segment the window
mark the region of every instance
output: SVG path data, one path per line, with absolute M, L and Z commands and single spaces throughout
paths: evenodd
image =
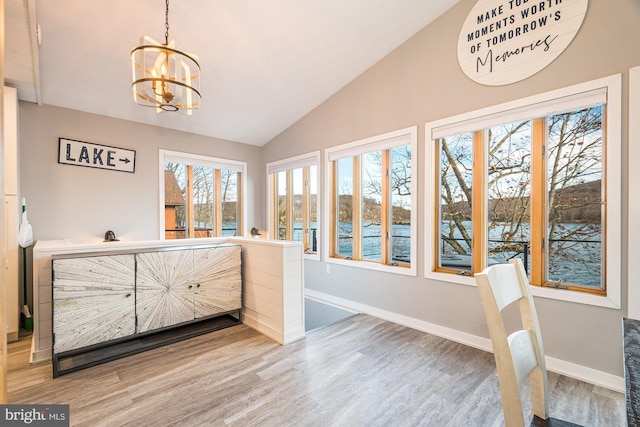
M 245 163 L 202 156 L 160 150 L 161 173 L 161 223 L 163 227 L 161 234 L 165 239 L 201 238 L 210 237 L 237 236 L 243 234 L 242 198 L 242 176 L 246 167 Z
M 514 257 L 522 257 L 532 285 L 569 291 L 581 291 L 592 296 L 619 299 L 619 284 L 611 278 L 619 277 L 620 199 L 619 77 L 589 83 L 495 108 L 427 125 L 427 135 L 432 140 L 433 172 L 434 204 L 433 217 L 427 215 L 427 224 L 432 224 L 432 247 L 427 253 L 428 276 L 442 277 L 446 274 L 470 276 L 495 263 L 503 263 Z
M 416 226 L 415 215 L 416 195 L 415 183 L 412 179 L 412 171 L 416 170 L 415 150 L 417 138 L 417 129 L 413 127 L 333 148 L 327 150 L 327 177 L 328 199 L 326 205 L 329 221 L 327 257 L 333 262 L 405 274 L 415 274 L 415 237 Z
M 318 174 L 319 152 L 308 154 L 267 164 L 269 182 L 270 206 L 269 210 L 270 218 L 270 236 L 275 239 L 302 242 L 305 254 L 310 255 L 317 255 L 319 231 L 318 210 Z

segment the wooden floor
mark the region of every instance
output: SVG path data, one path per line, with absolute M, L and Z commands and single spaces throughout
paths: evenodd
M 492 354 L 478 350 L 365 315 L 356 315 L 336 324 L 312 332 L 303 340 L 282 347 L 244 325 L 237 326 L 53 379 L 50 364 L 28 365 L 30 338 L 9 345 L 9 403 L 70 404 L 71 426 L 323 426 L 465 426 L 501 426 L 503 422 L 498 383 Z M 623 394 L 550 373 L 551 416 L 587 426 L 613 427 L 627 425 Z

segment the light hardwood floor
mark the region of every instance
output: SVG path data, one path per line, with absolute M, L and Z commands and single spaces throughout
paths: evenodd
M 50 363 L 28 366 L 30 338 L 9 345 L 9 403 L 65 403 L 70 405 L 71 426 L 323 426 L 465 426 L 501 426 L 503 422 L 499 388 L 492 354 L 362 314 L 308 334 L 306 338 L 283 347 L 242 324 L 237 326 L 53 379 Z M 552 416 L 587 426 L 613 427 L 626 425 L 624 395 L 549 372 Z

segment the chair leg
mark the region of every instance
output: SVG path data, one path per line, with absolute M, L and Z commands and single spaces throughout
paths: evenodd
M 547 419 L 549 415 L 548 410 L 547 397 L 548 399 L 548 388 L 546 374 L 546 372 L 539 366 L 533 369 L 529 375 L 531 396 L 532 414 L 542 419 Z

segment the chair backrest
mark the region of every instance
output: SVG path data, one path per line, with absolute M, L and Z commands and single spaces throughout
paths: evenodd
M 542 341 L 534 301 L 528 290 L 528 281 L 521 259 L 512 259 L 509 264 L 499 264 L 488 267 L 482 272 L 475 275 L 476 281 L 485 313 L 496 362 L 501 392 L 506 427 L 524 426 L 524 420 L 520 392 L 522 381 L 528 374 L 531 388 L 531 403 L 533 415 L 543 419 L 548 419 L 548 383 Z M 518 300 L 523 329 L 508 334 L 501 313 L 503 309 Z

